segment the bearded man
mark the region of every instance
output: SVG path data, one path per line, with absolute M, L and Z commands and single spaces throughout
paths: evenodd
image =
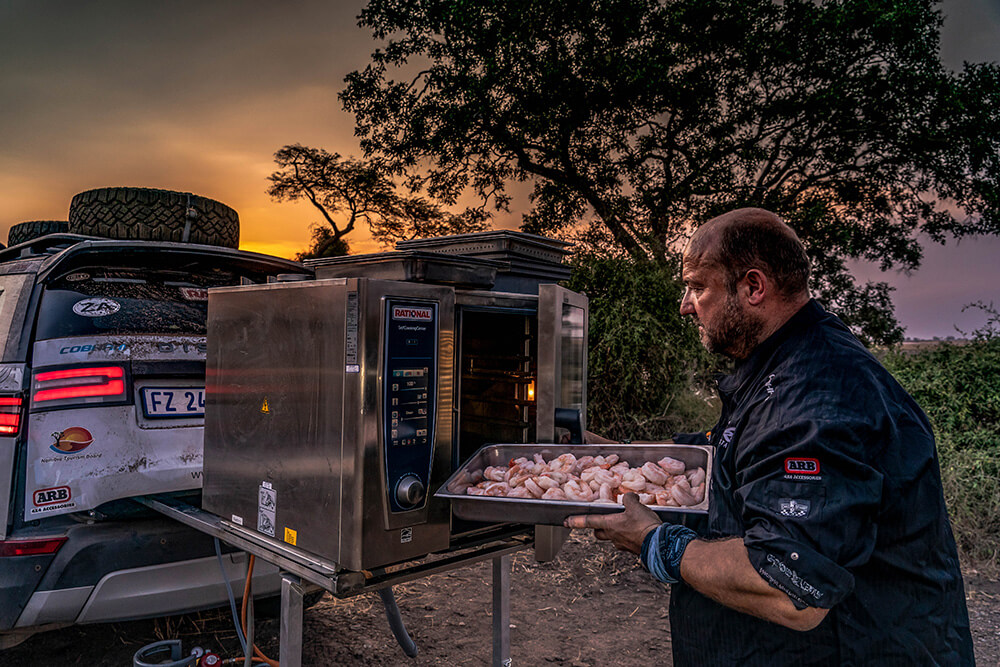
M 842 322 L 809 297 L 809 260 L 797 235 L 772 212 L 742 208 L 709 221 L 697 230 L 684 250 L 682 277 L 687 288 L 679 309 L 696 320 L 704 347 L 735 359 L 735 371 L 718 382 L 723 414 L 710 436 L 715 453 L 707 521 L 698 530 L 662 521 L 633 494 L 626 495 L 624 513 L 568 517 L 567 527 L 594 528 L 596 536 L 640 555 L 643 566 L 658 580 L 672 584 L 670 612 L 674 665 L 971 665 L 974 660 L 961 572 L 944 501 L 933 435 L 925 414 Z

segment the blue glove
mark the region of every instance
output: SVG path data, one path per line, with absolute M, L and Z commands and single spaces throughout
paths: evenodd
M 655 578 L 664 583 L 676 583 L 680 581 L 680 565 L 683 554 L 689 543 L 697 537 L 694 531 L 681 525 L 664 523 L 648 533 L 644 539 L 640 555 L 641 563 Z

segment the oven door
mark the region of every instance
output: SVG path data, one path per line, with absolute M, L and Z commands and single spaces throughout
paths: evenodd
M 536 437 L 539 444 L 581 438 L 586 427 L 586 408 L 588 305 L 587 297 L 554 284 L 542 284 L 539 289 L 538 320 L 538 361 Z
M 554 284 L 539 285 L 538 320 L 538 363 L 536 435 L 538 443 L 553 443 L 565 440 L 582 442 L 586 424 L 587 346 L 589 316 L 587 297 Z M 535 529 L 535 559 L 541 563 L 555 558 L 569 534 L 569 529 L 557 526 L 537 525 Z

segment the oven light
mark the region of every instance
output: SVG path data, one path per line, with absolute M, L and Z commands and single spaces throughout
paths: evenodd
M 528 384 L 527 391 L 527 400 L 534 400 L 535 396 L 535 389 L 534 380 Z

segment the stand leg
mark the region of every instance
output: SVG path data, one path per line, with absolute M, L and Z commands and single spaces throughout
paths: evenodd
M 510 648 L 510 583 L 512 560 L 512 554 L 493 558 L 493 667 L 511 667 Z
M 281 586 L 281 603 L 279 661 L 282 667 L 301 667 L 302 657 L 303 599 L 303 589 L 299 578 L 287 572 L 281 572 L 282 579 Z

